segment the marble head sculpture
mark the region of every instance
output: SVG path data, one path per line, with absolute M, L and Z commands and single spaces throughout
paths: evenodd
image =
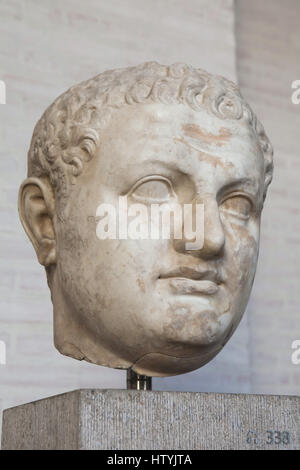
M 107 71 L 66 91 L 45 112 L 35 128 L 28 156 L 28 177 L 20 187 L 19 210 L 22 223 L 35 249 L 39 262 L 45 266 L 54 309 L 54 343 L 62 354 L 108 367 L 127 369 L 131 368 L 138 373 L 151 376 L 165 376 L 185 373 L 203 366 L 219 352 L 234 332 L 245 310 L 253 282 L 257 263 L 261 213 L 268 186 L 272 178 L 272 148 L 261 124 L 234 84 L 226 79 L 183 64 L 166 66 L 152 62 L 133 67 Z M 128 206 L 137 202 L 149 208 L 153 204 L 168 206 L 173 204 L 203 207 L 203 239 L 200 247 L 191 249 L 184 234 L 180 240 L 171 230 L 169 238 L 147 239 L 97 236 L 98 212 L 99 203 L 117 207 L 121 197 L 126 198 Z

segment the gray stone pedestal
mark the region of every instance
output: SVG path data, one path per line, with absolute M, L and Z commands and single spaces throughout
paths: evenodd
M 4 410 L 2 434 L 2 449 L 101 449 L 112 450 L 119 449 L 180 450 L 203 449 L 300 449 L 300 397 L 202 393 L 123 390 L 86 390 L 75 391 Z

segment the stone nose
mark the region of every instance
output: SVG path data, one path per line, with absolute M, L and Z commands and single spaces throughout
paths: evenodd
M 207 259 L 221 256 L 225 242 L 225 235 L 223 225 L 220 216 L 218 204 L 215 198 L 211 197 L 202 198 L 198 197 L 193 200 L 192 209 L 188 214 L 183 217 L 182 240 L 174 240 L 175 249 L 180 252 L 188 252 L 199 256 L 204 259 Z M 193 233 L 193 238 L 190 237 L 192 231 Z M 187 225 L 190 228 L 187 230 Z M 194 229 L 191 231 L 191 226 Z

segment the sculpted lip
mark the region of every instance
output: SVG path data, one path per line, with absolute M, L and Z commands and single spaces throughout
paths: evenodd
M 179 293 L 184 294 L 196 294 L 198 293 L 210 295 L 215 294 L 218 290 L 218 285 L 212 281 L 206 280 L 198 280 L 198 281 L 190 279 L 184 278 L 172 278 L 169 283 L 174 290 Z
M 195 269 L 186 267 L 183 267 L 159 276 L 159 279 L 166 279 L 172 288 L 176 293 L 185 294 L 197 294 L 197 293 L 209 295 L 213 295 L 218 291 L 219 287 L 217 283 L 217 275 L 216 271 L 212 270 L 202 270 L 202 271 Z

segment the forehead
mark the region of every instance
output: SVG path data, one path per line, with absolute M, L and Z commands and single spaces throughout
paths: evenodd
M 250 126 L 242 120 L 222 120 L 210 114 L 205 110 L 195 111 L 182 104 L 171 105 L 155 104 L 138 104 L 124 107 L 114 113 L 108 125 L 102 134 L 99 160 L 103 171 L 107 170 L 111 173 L 118 169 L 124 170 L 123 178 L 130 177 L 131 170 L 138 174 L 138 168 L 145 168 L 148 164 L 154 170 L 155 164 L 161 164 L 167 167 L 176 169 L 192 177 L 205 174 L 217 180 L 236 178 L 251 178 L 260 186 L 263 182 L 263 156 L 255 134 Z

